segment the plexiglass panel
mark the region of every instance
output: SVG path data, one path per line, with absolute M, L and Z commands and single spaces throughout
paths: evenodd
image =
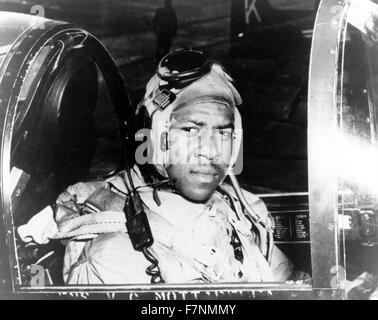
M 348 280 L 353 280 L 364 272 L 375 273 L 378 269 L 378 237 L 377 230 L 378 196 L 378 147 L 377 143 L 378 73 L 378 63 L 377 20 L 378 6 L 370 1 L 352 1 L 348 14 L 348 22 L 344 31 L 339 64 L 339 83 L 337 120 L 339 129 L 337 133 L 337 168 L 339 179 L 339 194 L 338 198 L 339 228 L 341 232 L 341 251 L 346 263 L 346 275 Z

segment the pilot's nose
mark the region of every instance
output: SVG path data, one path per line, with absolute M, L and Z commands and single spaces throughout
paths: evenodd
M 198 152 L 198 157 L 201 161 L 202 159 L 206 160 L 210 162 L 213 162 L 220 157 L 221 153 L 221 147 L 214 134 L 210 129 L 209 131 L 199 137 Z

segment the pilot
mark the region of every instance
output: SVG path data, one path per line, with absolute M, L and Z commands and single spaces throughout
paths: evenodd
M 141 143 L 135 151 L 136 164 L 105 180 L 79 183 L 69 187 L 59 196 L 54 209 L 46 208 L 40 215 L 39 222 L 33 222 L 41 229 L 39 240 L 42 244 L 52 239 L 64 240 L 66 247 L 63 272 L 65 284 L 123 284 L 164 283 L 266 282 L 281 282 L 290 279 L 294 270 L 292 264 L 274 244 L 272 238 L 274 225 L 264 203 L 258 197 L 240 188 L 233 172 L 236 166 L 242 138 L 241 118 L 237 107 L 242 103 L 241 97 L 235 88 L 230 77 L 218 63 L 207 58 L 201 52 L 189 49 L 171 52 L 161 60 L 156 73 L 147 84 L 145 94 L 136 111 L 140 130 L 135 136 Z M 29 235 L 32 221 L 18 229 L 21 238 L 26 239 Z M 232 184 L 225 182 L 227 175 Z

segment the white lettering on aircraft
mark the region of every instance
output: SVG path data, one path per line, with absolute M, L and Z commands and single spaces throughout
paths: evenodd
M 256 4 L 257 0 L 253 0 L 250 2 L 249 0 L 245 0 L 245 9 L 246 23 L 249 24 L 250 20 L 250 16 L 252 12 L 254 13 L 258 22 L 261 23 L 262 21 L 262 20 L 258 11 L 256 7 Z

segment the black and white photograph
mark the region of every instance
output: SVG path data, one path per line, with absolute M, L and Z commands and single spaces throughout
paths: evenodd
M 0 0 L 0 299 L 53 299 L 192 300 L 378 300 L 378 179 L 378 0 Z M 188 304 L 180 310 L 146 305 L 140 310 L 139 315 L 192 315 L 220 314 L 234 315 L 236 304 L 212 304 L 203 305 Z

